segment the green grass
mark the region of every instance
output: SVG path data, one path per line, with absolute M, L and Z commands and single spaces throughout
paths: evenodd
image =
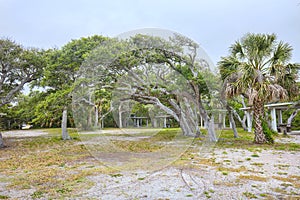
M 10 197 L 9 196 L 1 195 L 0 194 L 0 199 L 9 199 Z
M 253 198 L 257 198 L 255 195 L 249 192 L 244 192 L 243 195 L 248 198 L 253 199 Z
M 219 140 L 216 144 L 216 149 L 217 147 L 224 148 L 230 148 L 247 149 L 254 152 L 259 152 L 263 149 L 283 150 L 286 151 L 300 151 L 300 144 L 290 143 L 284 143 L 264 144 L 256 144 L 252 141 L 254 141 L 254 135 L 253 133 L 249 133 L 240 128 L 238 128 L 238 130 L 239 138 L 235 138 L 234 139 L 232 130 L 223 130 L 219 131 Z M 272 136 L 275 138 L 279 138 L 284 137 L 280 135 L 276 135 L 278 136 Z

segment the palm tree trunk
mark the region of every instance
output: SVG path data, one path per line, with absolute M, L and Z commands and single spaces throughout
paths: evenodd
M 262 124 L 262 120 L 264 112 L 264 102 L 259 99 L 255 99 L 253 103 L 254 111 L 254 124 L 255 122 L 254 129 L 255 127 L 254 133 L 255 135 L 254 142 L 259 144 L 263 144 L 267 142 L 267 141 L 263 132 Z

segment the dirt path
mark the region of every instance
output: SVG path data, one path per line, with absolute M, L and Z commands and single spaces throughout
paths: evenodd
M 4 138 L 10 138 L 17 137 L 15 138 L 32 137 L 36 137 L 44 135 L 47 135 L 48 133 L 42 130 L 36 130 L 32 129 L 30 130 L 15 130 L 2 132 L 3 139 Z

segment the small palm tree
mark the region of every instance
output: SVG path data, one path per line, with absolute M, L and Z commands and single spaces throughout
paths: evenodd
M 266 143 L 267 141 L 262 128 L 262 122 L 264 115 L 264 104 L 268 102 L 282 100 L 288 97 L 287 91 L 283 86 L 283 81 L 289 74 L 291 70 L 296 64 L 287 64 L 291 57 L 292 47 L 287 43 L 281 41 L 277 43 L 275 34 L 254 34 L 248 33 L 241 39 L 233 44 L 230 48 L 230 55 L 227 57 L 222 57 L 220 62 L 218 63 L 223 80 L 226 80 L 225 89 L 226 96 L 229 98 L 241 94 L 248 98 L 248 104 L 253 107 L 255 135 L 254 141 L 257 143 Z

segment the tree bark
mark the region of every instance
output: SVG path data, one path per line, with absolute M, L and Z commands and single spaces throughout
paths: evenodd
M 99 107 L 95 106 L 95 118 L 94 127 L 97 128 L 99 124 L 99 113 L 98 108 Z
M 287 126 L 289 130 L 290 130 L 293 119 L 294 119 L 300 110 L 300 109 L 296 109 L 289 117 L 287 121 Z
M 71 139 L 68 133 L 67 128 L 67 108 L 65 107 L 63 111 L 62 120 L 61 126 L 62 130 L 62 138 L 63 140 L 67 140 Z
M 1 131 L 0 133 L 0 148 L 2 148 L 6 145 L 4 145 L 4 142 Z
M 239 137 L 238 134 L 236 126 L 236 124 L 233 117 L 233 114 L 230 110 L 229 115 L 229 120 L 231 124 L 231 127 L 234 133 L 234 138 L 238 138 Z
M 122 104 L 121 102 L 118 108 L 119 113 L 118 111 L 118 113 L 119 117 L 118 115 L 119 119 L 119 128 L 123 128 L 123 124 L 122 121 L 123 123 L 122 118 Z
M 182 113 L 179 118 L 180 129 L 181 127 L 183 134 L 183 135 L 188 136 L 195 136 L 195 133 L 193 133 L 192 124 L 188 122 L 187 117 L 186 115 Z
M 215 132 L 214 123 L 214 119 L 212 115 L 210 118 L 207 112 L 202 104 L 200 96 L 198 96 L 199 99 L 197 103 L 198 105 L 199 111 L 202 118 L 203 120 L 204 118 L 205 125 L 207 129 L 210 141 L 211 142 L 217 142 L 218 140 Z
M 263 132 L 262 124 L 262 120 L 264 112 L 264 106 L 263 101 L 262 101 L 259 99 L 255 99 L 253 103 L 254 115 L 254 122 L 255 124 L 254 129 L 255 127 L 254 133 L 255 135 L 254 142 L 259 144 L 263 144 L 267 142 L 267 141 Z
M 216 136 L 214 124 L 214 118 L 212 117 L 210 118 L 206 118 L 206 122 L 205 122 L 206 124 L 209 137 L 209 141 L 212 142 L 217 142 L 218 140 Z

